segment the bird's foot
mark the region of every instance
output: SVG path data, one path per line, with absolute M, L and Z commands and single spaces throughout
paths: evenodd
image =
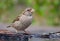
M 26 32 L 22 31 L 16 31 L 16 33 L 17 33 L 21 34 Z
M 28 31 L 24 31 L 26 35 L 27 34 L 32 34 Z

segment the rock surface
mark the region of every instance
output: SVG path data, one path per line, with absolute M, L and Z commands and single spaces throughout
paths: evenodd
M 28 41 L 28 35 L 27 35 L 24 33 L 14 33 L 7 30 L 0 30 L 0 41 Z

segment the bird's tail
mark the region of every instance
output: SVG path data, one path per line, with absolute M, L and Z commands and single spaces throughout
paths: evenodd
M 11 24 L 6 27 L 9 28 L 13 25 Z
M 6 27 L 8 28 L 12 26 L 10 26 L 10 25 Z

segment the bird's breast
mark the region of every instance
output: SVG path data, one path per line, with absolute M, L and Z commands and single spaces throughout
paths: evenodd
M 32 21 L 32 16 L 21 16 L 20 19 L 21 22 L 27 24 L 27 23 L 31 23 Z

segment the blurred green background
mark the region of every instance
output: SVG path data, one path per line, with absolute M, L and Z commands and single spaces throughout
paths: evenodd
M 0 0 L 0 23 L 11 23 L 15 18 L 17 16 L 26 8 L 29 7 L 31 7 L 35 9 L 35 11 L 33 15 L 34 17 L 33 24 L 39 23 L 37 24 L 42 25 L 46 25 L 59 26 L 60 24 L 60 0 Z

